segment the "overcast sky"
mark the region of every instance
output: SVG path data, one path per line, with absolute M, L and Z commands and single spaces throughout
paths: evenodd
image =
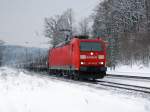
M 79 21 L 81 18 L 89 16 L 93 11 L 93 10 L 97 4 L 98 4 L 99 0 L 0 0 L 0 40 L 3 40 L 8 43 L 13 44 L 21 45 L 23 44 L 27 44 L 31 46 L 38 46 L 40 47 L 44 45 L 45 46 L 46 39 L 42 34 L 44 29 L 43 26 L 44 22 L 44 18 L 60 14 L 69 8 L 72 8 L 74 12 L 74 16 L 76 17 L 76 21 Z

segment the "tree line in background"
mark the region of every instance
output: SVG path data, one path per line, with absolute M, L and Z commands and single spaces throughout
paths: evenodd
M 0 41 L 0 67 L 2 64 L 2 60 L 4 48 L 3 47 L 4 42 L 1 40 Z
M 135 64 L 142 64 L 146 66 L 149 66 L 150 56 L 150 36 L 149 38 L 150 32 L 150 1 L 148 0 L 104 0 L 98 4 L 95 9 L 94 12 L 91 17 L 87 18 L 83 18 L 78 24 L 78 26 L 77 27 L 75 23 L 72 9 L 69 9 L 60 15 L 57 15 L 53 17 L 45 18 L 45 36 L 48 37 L 53 40 L 53 44 L 54 46 L 58 44 L 63 41 L 67 40 L 70 37 L 77 34 L 82 35 L 89 35 L 92 37 L 101 37 L 106 41 L 109 43 L 108 50 L 108 65 L 114 67 L 117 65 L 122 64 L 130 65 Z M 90 21 L 92 23 L 91 28 L 89 24 Z M 90 20 L 89 22 L 89 18 L 93 18 Z
M 97 7 L 93 16 L 94 23 L 92 27 L 93 29 L 93 35 L 102 37 L 107 41 L 109 42 L 109 49 L 108 53 L 109 55 L 108 59 L 110 60 L 110 66 L 114 66 L 118 64 L 126 64 L 131 65 L 136 63 L 140 63 L 146 65 L 144 66 L 148 66 L 150 58 L 150 36 L 149 38 L 150 32 L 150 1 L 148 0 L 104 0 L 104 1 L 100 3 Z

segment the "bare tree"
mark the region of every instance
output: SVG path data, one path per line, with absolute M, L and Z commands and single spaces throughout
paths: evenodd
M 88 35 L 86 36 L 90 35 L 90 29 L 89 22 L 89 18 L 86 18 L 82 19 L 79 23 L 79 29 L 80 35 Z
M 45 36 L 51 39 L 52 39 L 53 43 L 54 46 L 65 40 L 67 38 L 72 36 L 73 32 L 73 24 L 74 20 L 73 17 L 73 13 L 72 9 L 67 9 L 63 14 L 55 16 L 56 17 L 45 18 Z
M 112 65 L 116 65 L 116 64 L 125 62 L 131 64 L 140 61 L 144 64 L 147 62 L 149 56 L 150 46 L 148 43 L 150 42 L 150 38 L 148 38 L 150 25 L 149 26 L 150 16 L 150 4 L 149 0 L 105 0 L 102 2 L 100 2 L 95 11 L 95 13 L 93 17 L 93 32 L 94 36 L 101 36 L 107 41 L 109 41 L 110 49 L 109 48 L 110 54 L 109 52 L 110 56 L 109 57 L 112 63 Z M 112 38 L 107 38 L 110 37 Z

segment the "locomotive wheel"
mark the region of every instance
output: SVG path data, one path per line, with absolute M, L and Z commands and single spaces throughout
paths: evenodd
M 78 74 L 75 74 L 73 77 L 74 80 L 79 80 L 80 79 Z
M 71 75 L 70 74 L 69 79 L 74 79 L 74 77 L 75 76 Z
M 92 78 L 92 81 L 96 81 L 96 79 L 94 78 Z
M 75 80 L 79 80 L 79 77 L 75 76 L 74 79 Z
M 105 74 L 100 74 L 100 79 L 104 78 Z

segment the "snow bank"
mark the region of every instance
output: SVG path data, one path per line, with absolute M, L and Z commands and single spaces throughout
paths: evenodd
M 117 66 L 115 69 L 115 70 L 108 68 L 108 69 L 107 73 L 110 74 L 122 75 L 126 75 L 137 76 L 150 77 L 150 67 L 145 67 L 142 65 L 138 65 L 140 66 L 136 65 L 131 66 L 123 65 L 119 65 L 121 66 Z
M 53 79 L 49 77 L 42 77 L 39 75 L 34 75 L 30 73 L 26 73 L 5 67 L 6 68 L 0 68 L 0 112 L 150 112 L 150 101 L 146 99 L 141 98 L 137 98 L 133 96 L 117 94 L 113 94 L 112 92 L 102 89 L 95 89 L 84 85 L 67 82 L 54 79 Z

